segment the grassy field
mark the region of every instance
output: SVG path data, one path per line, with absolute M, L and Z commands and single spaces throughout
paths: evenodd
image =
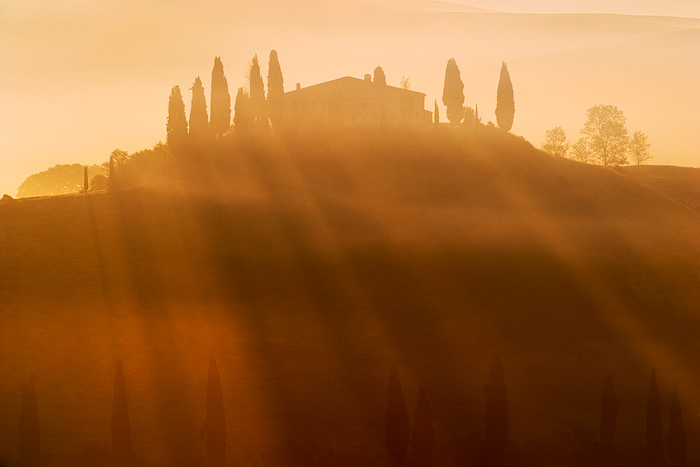
M 668 429 L 668 403 L 673 383 L 680 389 L 688 438 L 689 465 L 700 464 L 700 169 L 669 167 L 605 168 L 552 158 L 520 138 L 485 127 L 478 132 L 375 135 L 356 134 L 340 139 L 220 142 L 197 164 L 186 184 L 166 183 L 96 194 L 0 201 L 0 459 L 12 466 L 19 461 L 17 430 L 22 379 L 35 376 L 45 465 L 102 465 L 110 444 L 109 424 L 115 360 L 124 361 L 135 454 L 142 465 L 202 465 L 206 451 L 199 434 L 204 422 L 208 358 L 218 359 L 225 399 L 229 463 L 239 465 L 388 465 L 383 433 L 388 369 L 397 364 L 411 413 L 421 383 L 433 408 L 440 465 L 460 465 L 468 438 L 483 432 L 485 383 L 491 358 L 499 354 L 507 381 L 515 465 L 593 465 L 586 453 L 595 451 L 603 375 L 612 375 L 620 405 L 617 465 L 637 462 L 645 441 L 646 392 L 651 368 L 659 374 L 665 433 Z

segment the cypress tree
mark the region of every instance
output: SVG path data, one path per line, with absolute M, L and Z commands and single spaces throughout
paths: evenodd
M 231 98 L 229 93 L 227 80 L 224 73 L 223 64 L 220 57 L 215 57 L 212 73 L 211 86 L 211 107 L 210 124 L 211 128 L 216 135 L 220 136 L 228 131 L 231 121 Z
M 439 112 L 439 108 L 436 100 L 435 99 L 434 108 L 434 122 L 437 128 L 437 126 L 439 126 L 440 121 Z
M 38 415 L 38 407 L 34 381 L 30 379 L 22 383 L 22 393 L 20 419 L 19 423 L 20 441 L 20 451 L 24 464 L 28 466 L 35 466 L 39 464 L 40 450 L 41 442 Z
M 390 458 L 396 463 L 402 463 L 406 459 L 409 442 L 409 421 L 397 368 L 393 366 L 390 370 L 388 384 L 388 393 L 386 419 L 386 442 Z
M 490 369 L 488 380 L 486 387 L 486 412 L 485 439 L 488 458 L 493 462 L 497 463 L 504 460 L 509 441 L 509 416 L 507 395 L 507 391 L 504 379 L 503 370 L 499 359 L 494 357 Z
M 614 440 L 616 428 L 616 422 L 618 415 L 618 408 L 617 399 L 613 387 L 613 378 L 609 376 L 604 378 L 601 406 L 600 436 L 601 450 L 604 452 L 612 452 L 614 449 Z
M 660 399 L 659 390 L 656 378 L 656 373 L 652 369 L 649 385 L 649 390 L 647 402 L 647 416 L 646 420 L 647 430 L 647 457 L 651 465 L 658 465 L 662 463 L 664 455 L 661 414 L 660 407 Z
M 446 115 L 450 122 L 454 124 L 461 122 L 463 115 L 463 105 L 465 97 L 463 91 L 464 85 L 462 81 L 459 69 L 454 58 L 450 58 L 447 63 L 445 74 L 444 86 L 442 99 L 443 103 L 446 107 Z
M 169 99 L 167 123 L 166 124 L 166 133 L 167 137 L 166 141 L 168 148 L 173 155 L 180 156 L 184 153 L 186 146 L 188 130 L 188 124 L 185 112 L 185 107 L 179 86 L 173 86 Z
M 267 99 L 270 121 L 273 127 L 280 124 L 284 108 L 284 81 L 276 50 L 271 50 L 268 63 L 267 92 Z
M 201 144 L 205 142 L 207 138 L 209 130 L 209 124 L 208 120 L 206 100 L 203 86 L 200 78 L 196 77 L 195 81 L 191 89 L 192 93 L 189 124 L 189 134 L 194 143 Z
M 109 164 L 108 181 L 108 189 L 113 191 L 116 187 L 115 171 L 113 154 L 110 154 Z
M 497 123 L 500 128 L 506 131 L 510 131 L 513 123 L 515 109 L 514 106 L 514 99 L 512 85 L 506 63 L 502 61 L 502 66 L 497 91 L 497 105 L 495 113 L 496 113 Z
M 262 128 L 265 126 L 263 121 L 265 112 L 265 95 L 264 86 L 258 59 L 257 54 L 253 57 L 250 72 L 250 107 L 254 117 L 254 121 Z
M 434 453 L 434 435 L 432 411 L 424 390 L 423 386 L 421 386 L 419 392 L 415 412 L 415 418 L 412 435 L 411 444 L 413 454 L 422 466 L 427 466 L 432 464 Z
M 131 459 L 133 455 L 132 450 L 130 422 L 129 421 L 125 378 L 121 360 L 117 360 L 115 372 L 113 396 L 113 405 L 111 425 L 112 439 L 112 448 L 116 459 L 123 461 Z
M 674 384 L 670 405 L 670 420 L 668 438 L 668 452 L 669 458 L 673 461 L 676 466 L 684 466 L 687 454 L 687 444 L 681 409 L 679 394 L 676 386 Z
M 209 366 L 208 375 L 205 430 L 207 457 L 207 461 L 210 466 L 223 466 L 225 463 L 226 451 L 226 429 L 225 414 L 223 400 L 223 393 L 221 384 L 219 371 L 215 359 L 211 358 Z
M 88 167 L 86 166 L 84 166 L 84 171 L 83 169 L 84 175 L 84 192 L 87 194 L 89 186 L 88 175 Z
M 248 94 L 241 86 L 238 90 L 235 102 L 234 111 L 234 127 L 236 131 L 245 133 L 249 132 L 253 125 L 254 118 L 250 108 L 250 99 Z
M 383 69 L 379 66 L 375 68 L 374 73 L 373 82 L 378 84 L 385 85 L 386 85 L 386 77 Z

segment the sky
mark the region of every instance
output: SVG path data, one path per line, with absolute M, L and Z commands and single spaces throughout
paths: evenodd
M 562 125 L 571 143 L 578 139 L 586 109 L 597 104 L 614 104 L 626 113 L 630 132 L 638 129 L 648 134 L 654 163 L 700 167 L 700 1 L 458 1 L 450 3 L 426 0 L 403 1 L 212 1 L 0 0 L 0 192 L 14 196 L 24 178 L 60 163 L 102 164 L 117 147 L 131 152 L 151 147 L 164 138 L 168 96 L 173 85 L 180 85 L 189 109 L 189 89 L 195 76 L 201 76 L 208 96 L 213 57 L 221 56 L 232 93 L 244 83 L 244 70 L 254 54 L 258 54 L 265 75 L 269 50 L 278 50 L 287 90 L 345 76 L 361 77 L 379 65 L 384 68 L 389 84 L 397 85 L 403 76 L 409 77 L 412 89 L 426 93 L 426 108 L 432 110 L 434 100 L 440 104 L 445 63 L 454 56 L 462 72 L 467 106 L 477 105 L 485 120 L 494 120 L 495 94 L 501 61 L 507 61 L 515 92 L 516 114 L 512 132 L 539 146 L 546 130 Z

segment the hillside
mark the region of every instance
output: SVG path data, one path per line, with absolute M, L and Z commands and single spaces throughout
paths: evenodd
M 220 365 L 227 413 L 229 459 L 248 465 L 265 451 L 269 462 L 312 446 L 365 456 L 368 465 L 386 465 L 384 419 L 387 370 L 397 364 L 411 412 L 419 385 L 424 384 L 434 411 L 438 448 L 446 463 L 460 456 L 460 441 L 483 429 L 483 386 L 492 355 L 501 355 L 508 385 L 512 436 L 525 465 L 537 465 L 538 449 L 556 451 L 575 466 L 573 452 L 594 444 L 603 375 L 612 374 L 621 407 L 618 432 L 620 451 L 634 458 L 643 446 L 647 380 L 650 368 L 657 368 L 665 411 L 672 384 L 681 388 L 689 440 L 700 438 L 700 394 L 698 333 L 700 326 L 699 170 L 674 167 L 606 168 L 551 158 L 520 138 L 485 127 L 479 132 L 376 136 L 356 134 L 342 140 L 224 141 L 198 164 L 187 185 L 166 184 L 99 194 L 0 202 L 0 375 L 0 459 L 16 459 L 18 385 L 29 374 L 36 375 L 45 454 L 58 458 L 109 444 L 109 412 L 114 358 L 124 360 L 136 454 L 148 464 L 197 465 L 205 450 L 198 433 L 203 422 L 207 361 L 214 356 Z M 691 466 L 700 462 L 697 442 L 689 442 Z

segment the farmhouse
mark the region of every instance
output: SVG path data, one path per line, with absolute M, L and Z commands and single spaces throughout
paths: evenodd
M 296 90 L 285 93 L 284 118 L 285 125 L 290 129 L 347 127 L 356 128 L 379 129 L 385 127 L 416 126 L 429 124 L 432 119 L 432 113 L 424 109 L 425 94 L 372 81 L 370 75 L 366 75 L 364 80 L 348 76 L 330 81 L 302 88 L 298 84 Z

